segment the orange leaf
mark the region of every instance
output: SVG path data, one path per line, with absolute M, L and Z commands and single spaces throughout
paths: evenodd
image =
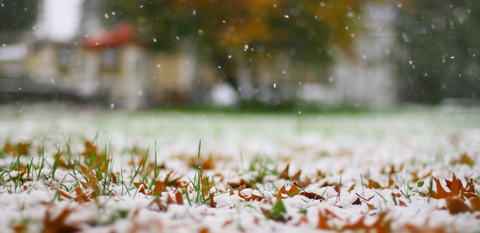
M 73 199 L 73 197 L 72 197 L 64 192 L 65 191 L 59 190 L 60 195 L 64 197 L 69 199 Z
M 350 192 L 354 189 L 356 184 L 354 183 L 348 190 L 348 192 Z
M 458 163 L 462 164 L 466 164 L 472 166 L 475 164 L 475 161 L 471 158 L 465 153 L 463 153 L 458 161 Z
M 300 171 L 302 170 L 298 171 L 295 175 L 290 178 L 292 180 L 300 180 L 300 176 L 302 171 Z
M 455 215 L 460 213 L 471 212 L 473 212 L 472 211 L 468 205 L 461 200 L 457 198 L 449 198 L 447 199 L 446 200 L 446 205 L 448 210 L 451 215 Z
M 433 177 L 434 180 L 436 185 L 437 191 L 438 192 L 433 192 L 429 187 L 430 192 L 432 192 L 432 197 L 435 198 L 439 199 L 444 198 L 448 198 L 449 196 L 447 192 L 445 191 L 441 185 L 440 181 L 437 178 Z
M 163 191 L 165 187 L 165 186 L 164 182 L 160 181 L 156 181 L 155 187 L 151 193 L 149 194 L 152 195 L 157 195 L 161 196 L 161 194 Z
M 452 179 L 452 181 L 450 181 L 446 180 L 447 187 L 451 190 L 450 195 L 453 195 L 458 196 L 463 188 L 463 186 L 460 180 L 456 178 L 455 174 L 453 174 Z
M 282 179 L 289 180 L 290 178 L 288 174 L 289 172 L 289 165 L 291 164 L 287 164 L 287 165 L 283 172 L 280 174 L 279 179 Z
M 80 164 L 77 166 L 79 166 L 83 173 L 84 174 L 87 176 L 88 180 L 88 182 L 87 183 L 83 182 L 82 183 L 85 187 L 86 188 L 94 189 L 95 190 L 97 186 L 97 181 L 95 177 L 92 173 L 91 169 L 88 169 Z
M 84 145 L 85 145 L 85 151 L 80 155 L 86 156 L 87 156 L 87 157 L 92 155 L 92 154 L 96 156 L 98 155 L 97 147 L 91 142 L 90 141 L 86 141 Z
M 214 194 L 212 193 L 210 193 L 210 199 L 211 197 L 210 202 L 210 207 L 214 207 L 215 208 L 217 204 L 214 200 Z
M 431 176 L 431 175 L 433 171 L 433 170 L 424 175 L 420 177 L 418 177 L 418 170 L 412 173 L 413 178 L 412 176 L 412 179 L 413 182 L 418 182 L 416 181 L 422 180 L 430 176 Z
M 368 179 L 368 183 L 369 183 L 367 187 L 367 188 L 372 189 L 380 189 L 381 187 L 378 182 L 374 181 L 370 179 Z
M 302 192 L 297 195 L 301 195 L 314 200 L 325 200 L 325 198 L 320 195 L 317 194 L 312 192 Z
M 334 230 L 333 228 L 328 225 L 328 220 L 331 219 L 327 216 L 329 215 L 328 212 L 324 214 L 323 215 L 321 209 L 319 212 L 319 221 L 317 227 L 318 229 L 325 230 Z
M 13 154 L 14 156 L 25 155 L 29 154 L 30 146 L 31 148 L 31 143 L 18 143 L 15 145 L 10 144 L 10 142 L 6 142 L 6 143 L 4 146 L 4 150 L 5 152 Z
M 379 214 L 377 219 L 373 224 L 369 226 L 365 225 L 364 221 L 367 215 L 363 215 L 356 223 L 350 224 L 345 225 L 340 231 L 342 232 L 348 230 L 357 231 L 364 230 L 364 232 L 391 232 L 391 225 L 390 227 L 391 220 L 385 220 L 387 213 L 388 212 L 384 212 Z
M 392 176 L 389 176 L 388 187 L 389 188 L 398 188 L 398 185 L 396 185 L 391 177 Z
M 467 182 L 468 188 L 469 189 L 465 189 L 461 181 L 453 174 L 451 182 L 450 180 L 445 180 L 446 184 L 446 185 L 450 190 L 450 192 L 448 192 L 441 186 L 440 182 L 437 178 L 433 177 L 434 180 L 436 184 L 437 189 L 437 193 L 432 191 L 432 197 L 438 199 L 455 198 L 459 197 L 463 200 L 476 196 L 476 195 L 472 178 Z M 429 189 L 431 192 L 430 188 Z
M 474 197 L 471 200 L 470 198 L 470 203 L 473 210 L 476 211 L 480 211 L 480 197 L 476 197 L 478 196 Z
M 74 210 L 73 208 L 71 209 L 65 208 L 60 214 L 60 215 L 53 219 L 50 219 L 50 214 L 48 210 L 43 221 L 44 225 L 43 233 L 47 233 L 68 232 L 75 232 L 80 230 L 78 227 L 70 226 L 65 223 L 65 221 L 68 217 Z
M 364 224 L 364 220 L 366 216 L 367 215 L 363 215 L 356 223 L 350 224 L 346 224 L 346 225 L 342 227 L 340 231 L 343 231 L 341 232 L 348 230 L 357 231 L 362 230 L 367 228 Z
M 399 200 L 399 204 L 400 206 L 407 207 L 406 203 L 401 200 Z
M 288 190 L 290 191 L 286 191 L 286 185 L 282 186 L 277 196 L 277 200 L 282 199 L 282 195 L 280 194 L 285 194 L 289 196 L 290 197 L 295 195 L 299 193 L 300 191 L 295 185 L 291 186 L 292 187 Z
M 76 191 L 77 196 L 78 197 L 74 198 L 76 202 L 81 203 L 89 202 L 90 200 L 84 192 L 79 188 L 75 188 L 75 193 Z
M 334 190 L 338 193 L 340 193 L 340 191 L 339 186 L 335 184 L 334 186 Z
M 27 232 L 27 228 L 28 229 L 26 225 L 16 225 L 11 227 L 14 232 L 17 233 L 22 233 Z
M 183 205 L 183 197 L 180 191 L 176 190 L 175 193 L 176 203 L 180 205 Z

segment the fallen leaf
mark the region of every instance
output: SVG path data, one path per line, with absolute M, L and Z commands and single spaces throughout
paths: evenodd
M 354 205 L 361 205 L 361 201 L 360 198 L 358 198 L 351 204 Z
M 470 204 L 472 208 L 473 211 L 480 211 L 480 197 L 477 196 L 470 199 Z
M 349 224 L 347 224 L 340 229 L 340 232 L 343 232 L 349 230 L 353 231 L 357 231 L 364 230 L 364 232 L 375 232 L 379 233 L 384 232 L 391 232 L 391 219 L 387 220 L 386 221 L 386 216 L 388 212 L 383 212 L 378 215 L 378 216 L 375 222 L 371 225 L 365 225 L 365 219 L 367 215 L 363 215 L 357 222 Z
M 354 189 L 356 184 L 354 183 L 348 190 L 348 192 L 350 192 Z
M 6 152 L 11 154 L 15 156 L 24 155 L 28 155 L 30 150 L 31 144 L 32 143 L 24 143 L 20 142 L 15 145 L 16 144 L 11 144 L 10 142 L 6 142 L 3 149 Z
M 368 183 L 367 188 L 372 189 L 381 189 L 381 187 L 378 182 L 374 181 L 370 179 L 368 179 Z
M 317 226 L 318 229 L 325 230 L 334 230 L 328 223 L 329 218 L 329 214 L 326 212 L 324 215 L 320 209 L 319 214 L 319 220 Z
M 75 190 L 77 197 L 73 199 L 77 202 L 80 203 L 82 203 L 89 202 L 90 200 L 86 194 L 79 188 L 75 188 Z
M 286 185 L 285 185 L 281 187 L 279 193 L 277 195 L 277 200 L 283 199 L 282 194 L 286 194 L 287 196 L 291 197 L 299 193 L 301 191 L 295 185 L 291 186 L 291 187 L 287 192 L 286 188 Z
M 78 164 L 78 165 L 82 171 L 84 175 L 86 175 L 88 179 L 88 182 L 81 182 L 84 186 L 85 188 L 89 188 L 95 190 L 97 187 L 97 180 L 93 174 L 93 171 L 90 169 L 85 168 L 87 167 L 80 165 L 82 164 Z
M 289 168 L 290 164 L 287 164 L 286 168 L 283 171 L 279 176 L 278 178 L 281 179 L 290 180 L 290 178 L 288 174 L 289 172 Z
M 47 209 L 46 214 L 43 221 L 44 225 L 43 233 L 47 233 L 70 232 L 75 232 L 81 230 L 79 228 L 75 226 L 71 226 L 66 224 L 65 221 L 68 217 L 74 210 L 74 209 L 65 208 L 56 218 L 52 219 L 50 219 L 50 214 L 48 210 Z
M 453 215 L 460 214 L 458 213 L 472 212 L 472 211 L 468 205 L 463 201 L 457 198 L 450 198 L 446 199 L 446 206 L 450 214 Z
M 465 164 L 471 166 L 473 166 L 475 164 L 475 160 L 474 160 L 470 157 L 466 154 L 468 153 L 462 153 L 462 154 L 458 160 L 453 162 L 455 163 L 454 164 L 456 163 L 461 164 Z

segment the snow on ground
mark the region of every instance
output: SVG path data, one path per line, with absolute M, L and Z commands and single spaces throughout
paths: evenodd
M 13 231 L 80 230 L 91 232 L 174 232 L 287 232 L 327 230 L 382 230 L 406 232 L 422 231 L 475 232 L 480 231 L 480 162 L 480 112 L 448 112 L 435 109 L 427 109 L 341 114 L 234 114 L 157 111 L 128 112 L 119 110 L 104 110 L 90 106 L 60 105 L 19 105 L 0 106 L 0 146 L 5 145 L 0 155 L 0 228 Z M 201 139 L 201 154 L 197 158 Z

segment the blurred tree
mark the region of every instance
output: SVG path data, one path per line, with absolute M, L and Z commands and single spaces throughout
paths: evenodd
M 401 45 L 401 51 L 396 57 L 398 66 L 401 98 L 406 101 L 428 103 L 436 103 L 445 98 L 476 98 L 480 96 L 480 59 L 480 28 L 478 24 L 480 20 L 480 1 L 472 0 L 439 0 L 435 1 L 427 0 L 410 1 L 409 6 L 400 11 L 397 17 L 397 21 L 398 40 Z
M 0 40 L 10 42 L 10 38 L 14 37 L 17 33 L 29 28 L 36 22 L 37 16 L 37 11 L 38 1 L 26 0 L 0 0 Z
M 359 23 L 361 10 L 361 6 L 367 2 L 375 2 L 375 0 L 324 0 L 320 1 L 306 0 L 291 1 L 281 0 L 210 0 L 206 1 L 192 0 L 152 0 L 148 1 L 128 0 L 105 0 L 103 15 L 105 14 L 107 24 L 113 25 L 117 23 L 126 21 L 135 25 L 139 32 L 139 39 L 148 47 L 162 51 L 175 51 L 186 44 L 193 45 L 199 56 L 212 62 L 219 67 L 219 71 L 226 81 L 237 87 L 237 66 L 242 63 L 250 62 L 254 65 L 258 60 L 268 61 L 279 55 L 286 55 L 296 62 L 319 64 L 330 64 L 333 60 L 333 49 L 338 47 L 341 52 L 352 53 L 351 46 L 355 36 L 360 30 Z

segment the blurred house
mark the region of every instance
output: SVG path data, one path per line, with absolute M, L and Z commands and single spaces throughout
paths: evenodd
M 170 54 L 149 51 L 135 40 L 134 30 L 128 25 L 122 24 L 110 29 L 102 28 L 97 14 L 85 17 L 98 9 L 96 1 L 85 0 L 82 5 L 84 13 L 82 18 L 78 37 L 69 41 L 57 41 L 44 39 L 5 48 L 0 47 L 0 72 L 9 72 L 15 76 L 26 76 L 38 83 L 49 84 L 57 92 L 68 93 L 81 99 L 102 99 L 107 105 L 135 109 L 143 106 L 197 103 L 211 105 L 235 105 L 241 99 L 248 100 L 255 99 L 261 102 L 272 105 L 288 102 L 298 105 L 325 107 L 346 106 L 377 108 L 386 108 L 394 106 L 397 102 L 393 67 L 388 61 L 389 50 L 394 40 L 390 25 L 393 18 L 394 11 L 388 7 L 369 6 L 371 21 L 366 28 L 367 32 L 357 40 L 356 51 L 357 57 L 337 56 L 337 64 L 329 73 L 320 61 L 318 66 L 295 63 L 286 55 L 276 57 L 271 63 L 260 63 L 254 65 L 238 64 L 238 92 L 224 82 L 214 65 L 196 59 L 193 50 L 186 45 L 184 51 Z

